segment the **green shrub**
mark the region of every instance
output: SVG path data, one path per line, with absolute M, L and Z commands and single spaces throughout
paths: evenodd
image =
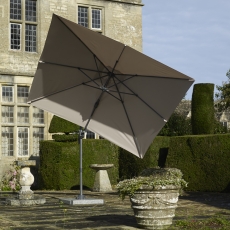
M 41 185 L 42 189 L 53 189 L 57 190 L 70 189 L 74 189 L 78 188 L 79 184 L 79 146 L 78 142 L 65 142 L 45 141 L 40 142 L 40 169 L 39 171 L 41 179 Z M 106 140 L 87 140 L 83 139 L 83 185 L 89 188 L 93 187 L 95 175 L 95 171 L 88 166 L 91 164 L 114 164 L 114 167 L 108 170 L 109 177 L 112 184 L 117 184 L 119 175 L 118 174 L 118 147 Z
M 222 124 L 222 123 L 217 120 L 215 120 L 214 126 L 215 124 L 214 129 L 214 134 L 222 134 L 230 132 L 229 131 L 227 127 Z
M 192 116 L 191 119 L 192 128 L 192 132 L 194 135 L 203 134 L 214 134 L 215 125 L 214 110 L 214 102 L 213 98 L 214 90 L 214 84 L 195 84 L 193 90 L 192 98 L 191 111 Z
M 79 126 L 62 118 L 58 117 L 59 116 L 54 115 L 51 121 L 49 129 L 49 133 L 63 133 L 67 134 L 71 133 L 76 132 L 79 130 Z
M 184 175 L 184 179 L 188 182 L 188 186 L 187 190 L 192 191 L 205 191 L 214 192 L 229 191 L 230 181 L 230 172 L 229 168 L 230 162 L 230 134 L 217 134 L 215 135 L 199 135 L 195 136 L 173 137 L 170 140 L 170 146 L 166 162 L 166 167 L 174 167 L 180 169 Z

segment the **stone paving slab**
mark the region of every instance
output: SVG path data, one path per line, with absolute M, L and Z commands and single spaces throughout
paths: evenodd
M 76 229 L 115 230 L 121 229 L 126 230 L 131 230 L 138 229 L 132 210 L 130 206 L 130 202 L 128 198 L 123 201 L 120 200 L 116 192 L 108 193 L 97 193 L 88 191 L 84 191 L 85 198 L 96 199 L 104 199 L 105 205 L 67 205 L 59 201 L 59 198 L 75 198 L 79 193 L 79 191 L 34 191 L 37 194 L 43 195 L 46 199 L 46 203 L 42 205 L 28 206 L 10 206 L 5 204 L 5 197 L 10 196 L 15 196 L 12 194 L 0 193 L 0 230 L 36 230 L 69 229 L 74 230 Z M 179 199 L 178 206 L 174 220 L 174 221 L 184 219 L 204 219 L 219 214 L 223 215 L 230 219 L 230 193 L 184 193 Z

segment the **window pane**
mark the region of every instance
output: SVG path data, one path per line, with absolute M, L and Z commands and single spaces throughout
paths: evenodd
M 40 128 L 40 127 L 38 128 L 33 128 L 33 155 L 35 156 L 39 156 L 39 142 L 44 139 L 44 128 Z
M 28 96 L 29 92 L 29 87 L 25 86 L 18 86 L 17 89 L 17 99 L 18 103 L 27 103 Z
M 38 124 L 44 124 L 44 111 L 38 108 L 34 107 L 33 110 L 33 123 Z
M 13 102 L 13 87 L 11 86 L 2 86 L 2 102 Z
M 21 20 L 21 0 L 10 0 L 10 19 L 12 19 Z
M 26 0 L 25 11 L 26 21 L 32 21 L 36 22 L 36 0 Z
M 14 110 L 13 106 L 2 106 L 2 123 L 13 123 L 14 121 L 14 113 L 13 109 Z
M 18 110 L 17 115 L 17 119 L 18 123 L 29 123 L 29 107 L 18 107 L 17 110 Z
M 101 10 L 97 9 L 92 9 L 92 28 L 95 29 L 101 29 Z
M 28 156 L 29 142 L 28 128 L 27 128 L 22 127 L 18 128 L 18 156 Z
M 10 40 L 11 42 L 11 49 L 14 49 L 19 50 L 21 46 L 20 37 L 21 37 L 20 33 L 21 35 L 21 25 L 19 24 L 11 24 L 11 36 L 10 34 L 11 38 Z
M 1 139 L 2 149 L 1 147 L 2 151 L 2 155 L 5 156 L 13 156 L 13 127 L 2 127 L 2 135 Z
M 25 33 L 26 31 L 25 38 L 25 50 L 29 52 L 36 52 L 36 25 L 32 25 L 26 24 L 26 29 Z
M 80 7 L 79 5 L 78 10 L 78 24 L 84 26 L 84 27 L 88 27 L 88 8 L 84 7 Z
M 91 132 L 92 131 L 87 130 L 86 139 L 95 139 L 95 133 Z

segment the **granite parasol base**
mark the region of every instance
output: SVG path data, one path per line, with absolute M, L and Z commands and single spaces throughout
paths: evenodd
M 59 198 L 59 200 L 65 204 L 72 205 L 96 205 L 94 204 L 102 205 L 104 204 L 104 200 L 102 199 L 89 199 L 83 198 L 85 199 L 69 198 Z

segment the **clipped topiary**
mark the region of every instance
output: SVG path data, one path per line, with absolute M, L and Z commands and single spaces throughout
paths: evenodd
M 71 122 L 59 117 L 55 115 L 54 115 L 51 121 L 49 129 L 49 133 L 65 133 L 67 136 L 70 133 L 77 132 L 79 130 L 79 126 Z
M 52 136 L 52 140 L 53 139 L 57 142 L 76 142 L 78 139 L 78 134 L 64 135 L 66 134 L 53 134 Z
M 203 134 L 214 134 L 215 127 L 214 106 L 214 98 L 213 100 L 214 92 L 214 84 L 208 83 L 202 84 L 195 84 L 193 90 L 192 99 L 191 110 L 192 114 L 191 119 L 192 128 L 192 132 L 194 135 Z

